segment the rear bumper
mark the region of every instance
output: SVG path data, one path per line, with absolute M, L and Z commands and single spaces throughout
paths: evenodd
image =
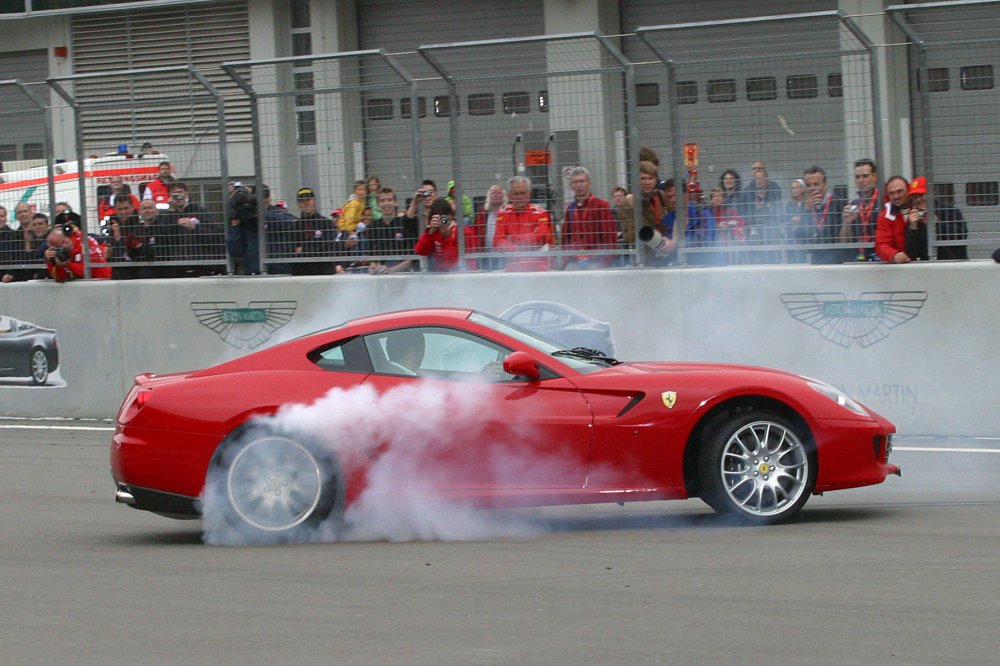
M 115 496 L 115 501 L 129 506 L 136 509 L 153 512 L 167 517 L 181 519 L 195 519 L 200 517 L 197 498 L 160 491 L 118 482 Z

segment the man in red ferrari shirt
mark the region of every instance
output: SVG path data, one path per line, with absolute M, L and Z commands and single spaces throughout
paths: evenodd
M 593 195 L 591 191 L 592 184 L 589 172 L 585 167 L 577 166 L 570 173 L 570 186 L 574 195 L 566 207 L 563 218 L 562 229 L 562 249 L 577 252 L 576 257 L 563 257 L 559 264 L 561 269 L 571 268 L 582 269 L 594 267 L 608 267 L 613 264 L 614 255 L 588 255 L 584 252 L 591 250 L 612 250 L 617 248 L 617 230 L 615 220 L 609 203 Z
M 509 179 L 507 185 L 508 204 L 502 208 L 497 215 L 497 226 L 493 244 L 497 250 L 512 252 L 529 252 L 546 251 L 554 245 L 553 229 L 549 213 L 542 207 L 531 203 L 531 180 L 523 176 L 516 176 Z M 550 269 L 550 259 L 543 257 L 530 256 L 515 258 L 507 261 L 506 271 L 544 271 Z
M 46 262 L 46 267 L 50 277 L 58 282 L 64 282 L 84 277 L 84 264 L 82 251 L 83 243 L 87 241 L 92 278 L 111 278 L 111 268 L 107 264 L 103 248 L 95 238 L 84 235 L 78 226 L 80 217 L 74 213 L 57 215 L 57 222 L 47 236 L 47 247 L 43 255 Z

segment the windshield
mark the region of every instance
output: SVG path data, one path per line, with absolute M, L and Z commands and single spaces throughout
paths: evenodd
M 588 354 L 567 353 L 563 346 L 516 325 L 478 311 L 474 311 L 469 315 L 469 320 L 515 339 L 548 355 L 558 357 L 559 361 L 582 373 L 586 374 L 606 368 L 610 365 L 608 357 L 595 356 Z

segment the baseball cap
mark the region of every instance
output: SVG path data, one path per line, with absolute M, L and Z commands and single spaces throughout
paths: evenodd
M 339 208 L 332 211 L 331 216 L 338 216 L 342 215 L 343 212 L 342 208 Z
M 915 177 L 909 185 L 908 191 L 908 195 L 921 194 L 926 194 L 927 190 L 926 179 L 925 177 Z
M 315 198 L 315 193 L 313 189 L 308 187 L 302 187 L 297 191 L 296 198 L 301 200 L 302 199 Z

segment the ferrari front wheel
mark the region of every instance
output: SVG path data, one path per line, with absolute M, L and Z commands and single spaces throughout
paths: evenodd
M 807 432 L 785 416 L 761 409 L 727 415 L 707 430 L 699 461 L 699 476 L 702 499 L 718 512 L 736 517 L 744 522 L 752 524 L 772 524 L 788 519 L 800 510 L 815 487 L 817 467 L 816 458 Z
M 219 523 L 216 516 L 252 543 L 282 542 L 308 540 L 316 530 L 335 510 L 339 510 L 343 493 L 342 476 L 333 453 L 301 437 L 259 428 L 250 428 L 230 437 L 220 448 L 213 460 L 203 499 L 203 516 L 206 521 L 206 533 Z M 232 540 L 222 536 L 215 540 L 227 542 Z

